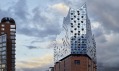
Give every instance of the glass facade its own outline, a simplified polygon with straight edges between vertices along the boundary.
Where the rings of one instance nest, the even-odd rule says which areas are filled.
[[[62,59],[71,54],[80,54],[84,55],[83,54],[87,55],[94,61],[96,61],[96,44],[94,38],[94,36],[92,34],[90,20],[88,19],[86,6],[85,4],[80,8],[75,10],[70,8],[67,16],[64,18],[63,23],[63,27],[61,33],[57,36],[56,41],[56,43],[54,49],[54,61],[57,62]]]
[[[6,48],[7,40],[6,41],[7,37],[5,33],[4,35],[1,35],[0,38],[0,70],[3,71],[3,70],[6,71],[7,65],[6,67],[7,63],[7,52]]]

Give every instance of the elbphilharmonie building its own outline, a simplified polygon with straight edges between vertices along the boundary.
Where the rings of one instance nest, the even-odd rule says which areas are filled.
[[[91,24],[87,14],[87,8],[85,3],[83,6],[82,6],[78,9],[74,9],[70,8],[68,12],[68,15],[65,17],[64,17],[62,29],[61,33],[57,36],[56,40],[56,44],[54,48],[54,64],[55,62],[54,70],[57,71],[96,71],[96,43],[94,38],[94,34],[93,36],[91,29]]]

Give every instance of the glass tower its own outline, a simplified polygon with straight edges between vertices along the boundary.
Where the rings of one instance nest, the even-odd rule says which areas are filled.
[[[91,58],[95,63],[96,61],[96,44],[94,38],[94,36],[92,34],[90,21],[88,17],[87,12],[86,4],[85,4],[78,9],[74,9],[70,8],[67,16],[65,17],[64,17],[62,30],[60,34],[58,35],[56,39],[56,43],[54,49],[54,61],[55,63],[58,62],[64,58],[72,54],[75,55],[86,55]]]

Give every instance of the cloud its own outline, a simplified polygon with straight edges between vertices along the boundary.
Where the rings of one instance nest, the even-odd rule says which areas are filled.
[[[41,38],[43,38],[56,35],[59,34],[60,30],[59,18],[55,18],[55,14],[52,13],[54,12],[50,12],[53,10],[45,9],[47,10],[42,10],[42,11],[38,8],[40,7],[37,7],[33,9],[33,15],[30,19],[28,23],[30,24],[28,25],[27,23],[27,26],[22,27],[19,31],[20,34],[23,34],[29,36],[33,36]]]
[[[59,12],[65,15],[66,15],[69,8],[66,4],[60,3],[56,4],[55,4],[50,7],[53,9],[58,11],[56,12]]]
[[[91,14],[93,13],[93,14],[92,18],[93,17],[97,16],[97,18],[95,18],[95,20],[101,22],[101,25],[104,26],[105,29],[103,29],[109,31],[107,32],[113,31],[118,33],[119,28],[118,30],[119,26],[118,25],[119,20],[118,22],[119,15],[118,14],[119,10],[116,8],[119,7],[119,6],[114,0],[114,2],[111,0],[107,0],[103,1],[103,0],[98,1],[92,0],[92,1],[88,3],[89,8],[88,6],[89,9],[88,9]]]
[[[23,20],[24,21],[28,19],[27,16],[29,15],[28,12],[27,4],[26,0],[19,0],[11,7],[14,14],[14,16],[15,16],[19,19]]]
[[[41,44],[43,42],[44,42],[48,40],[55,40],[56,36],[57,35],[59,34],[61,30],[62,20],[64,16],[67,12],[68,6],[71,7],[79,8],[85,1],[75,0],[52,0],[53,2],[52,4],[46,5],[48,7],[44,8],[40,7],[40,5],[35,7],[32,9],[32,13],[28,10],[31,8],[27,7],[27,1],[25,0],[19,0],[12,5],[6,10],[0,9],[0,18],[4,17],[5,16],[9,16],[14,18],[16,22],[17,26],[17,33],[26,35],[30,37],[33,36],[38,38],[40,39],[35,39],[33,44],[35,43],[39,43],[39,40]],[[109,71],[109,70],[106,69],[110,69],[110,71],[116,71],[119,67],[118,66],[119,62],[118,61],[119,51],[118,47],[119,47],[118,41],[119,37],[119,24],[118,26],[119,19],[118,21],[119,15],[119,5],[119,1],[109,0],[88,0],[87,3],[88,13],[90,20],[91,18],[93,33],[94,33],[97,45],[97,52],[98,62],[101,62],[104,68],[103,70],[105,71]],[[34,64],[35,62],[30,61],[26,61],[25,60],[26,64]],[[35,46],[29,45],[28,47],[32,48],[36,48]],[[24,65],[24,60],[22,63],[21,61],[21,66]],[[27,67],[23,69],[26,70],[30,71]],[[108,66],[108,65],[112,65],[113,66]],[[29,66],[30,67],[33,69],[33,67]],[[40,40],[41,39],[42,39],[44,40]],[[35,66],[38,67],[40,66]],[[38,71],[37,69],[36,71]],[[117,66],[114,66],[115,65]],[[35,68],[34,69],[35,71]],[[112,67],[112,70],[111,69]]]
[[[27,48],[32,49],[37,49],[37,47],[35,46],[26,46]]]
[[[20,70],[21,69],[22,70],[22,69],[27,69],[27,70],[23,70],[23,71],[28,71],[29,69],[35,69],[36,68],[37,70],[40,70],[41,67],[41,69],[44,68],[47,69],[47,67],[53,64],[53,55],[50,54],[47,54],[41,57],[31,58],[27,60],[24,60],[24,61],[17,61],[16,65],[17,67],[16,68]],[[47,66],[47,65],[49,65]],[[45,67],[46,66],[46,67]],[[37,68],[38,68],[38,69]]]

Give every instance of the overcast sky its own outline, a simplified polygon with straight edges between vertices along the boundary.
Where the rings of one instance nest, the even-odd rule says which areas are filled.
[[[69,7],[74,8],[80,8],[81,5],[86,2],[87,4],[88,11],[88,15],[91,21],[92,29],[93,33],[95,36],[95,38],[97,46],[97,56],[98,66],[99,71],[118,71],[119,69],[119,13],[119,1],[117,0],[70,0],[2,0],[4,1],[0,2],[0,19],[7,16],[7,17],[11,17],[15,19],[17,27],[16,39],[16,67],[17,71],[44,71],[48,69],[48,67],[53,66],[53,45],[52,47],[53,42],[58,34],[59,34],[61,30],[61,26],[63,21],[63,17],[65,17],[67,15]]]

